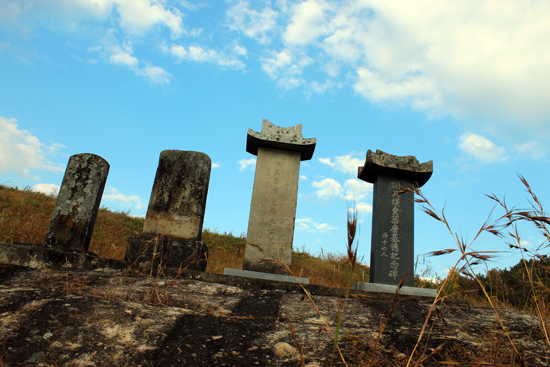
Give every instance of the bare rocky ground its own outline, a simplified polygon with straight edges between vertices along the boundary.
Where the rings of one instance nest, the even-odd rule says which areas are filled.
[[[335,331],[340,290],[317,286],[309,286],[315,307],[299,286],[286,283],[253,280],[213,274],[186,272],[173,279],[156,278],[145,272],[138,277],[131,277],[122,270],[92,269],[85,270],[62,263],[52,266],[37,264],[24,266],[9,264],[0,265],[0,361],[3,366],[330,366],[333,339],[328,329]],[[393,297],[356,292],[346,305],[339,346],[348,365],[367,365],[370,357],[374,366],[394,366],[405,365],[416,343],[432,303],[429,299],[401,297],[393,304]],[[497,323],[494,311],[488,308],[470,308],[466,302],[446,302],[434,313],[411,365],[421,361],[423,366],[445,365],[455,361],[457,365],[480,365],[484,362],[494,365],[520,365],[520,359],[514,357],[510,341]],[[503,320],[508,334],[528,366],[546,366],[550,364],[550,353],[536,318],[511,309],[500,309],[499,314]],[[388,320],[372,358],[380,327]],[[344,365],[338,354],[333,365]],[[423,362],[419,352],[425,349],[427,358]],[[328,324],[322,321],[316,306]]]

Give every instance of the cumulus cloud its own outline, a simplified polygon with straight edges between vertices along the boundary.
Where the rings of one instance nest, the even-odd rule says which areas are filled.
[[[515,148],[519,155],[529,158],[536,159],[543,159],[546,155],[545,150],[546,152],[546,147],[538,141],[532,141],[532,142],[516,145]]]
[[[282,46],[265,50],[260,59],[264,72],[285,89],[302,87],[312,92],[322,92],[334,85],[320,82],[318,71],[325,71],[330,82],[344,71],[356,92],[374,103],[405,105],[434,117],[452,116],[462,121],[481,121],[480,126],[488,129],[497,126],[515,127],[516,131],[528,129],[532,132],[548,123],[547,117],[550,113],[547,97],[550,93],[550,48],[541,46],[540,42],[550,31],[550,3],[545,1],[518,2],[510,0],[494,1],[443,1],[419,0],[414,2],[365,0],[359,1],[333,2],[322,0],[307,0],[294,3],[276,2],[269,13],[278,13],[279,26],[268,25],[274,37],[280,37]],[[229,19],[244,19],[242,14],[250,10],[248,3],[241,1],[230,10],[242,16]],[[258,33],[241,31],[247,36],[257,39]],[[235,21],[234,29],[245,29],[241,22]],[[307,68],[316,71],[304,75]]]
[[[168,52],[174,56],[180,61],[185,60],[203,63],[212,63],[227,68],[241,70],[245,68],[245,64],[237,58],[237,55],[242,55],[242,53],[247,51],[243,48],[233,48],[239,53],[234,55],[225,55],[227,54],[215,50],[202,48],[201,46],[192,46],[186,47],[179,45],[173,45],[170,47],[164,47],[165,52]]]
[[[47,157],[56,153],[59,148],[64,148],[63,145],[53,143],[49,146],[45,145],[35,136],[28,131],[23,129],[19,129],[15,119],[10,119],[0,116],[0,172],[15,172],[29,178],[38,180],[39,176],[31,175],[31,170],[43,170],[57,172],[63,172],[64,168],[49,161]]]
[[[54,27],[64,26],[72,30],[78,21],[89,19],[101,21],[108,21],[119,26],[128,35],[141,36],[157,26],[166,27],[170,30],[171,38],[176,39],[187,32],[183,26],[183,15],[181,11],[161,0],[51,0],[47,1],[41,0],[27,0],[23,2],[19,0],[5,0],[0,3],[0,14],[7,12],[5,17],[0,16],[0,22],[5,18],[15,21],[24,14],[29,14],[41,16],[46,15],[55,21]]]
[[[365,203],[361,202],[357,202],[359,203],[356,203],[355,207],[358,213],[367,214],[372,213],[372,205],[370,204]]]
[[[505,153],[506,153],[504,148],[496,145],[495,143],[482,136],[471,133],[461,135],[460,140],[461,141],[459,148],[465,153],[481,161],[489,163],[506,160]]]
[[[212,169],[216,169],[221,167],[221,164],[219,163],[212,163]]]
[[[55,184],[48,184],[40,183],[32,186],[33,190],[39,192],[52,196],[57,196],[59,192],[60,188],[61,187]]]
[[[329,20],[331,16],[329,13],[334,8],[324,0],[308,0],[295,5],[291,11],[292,15],[290,23],[286,28],[283,38],[289,44],[305,45],[314,41],[320,36],[327,33],[329,30],[330,24]]]
[[[335,197],[339,197],[342,195],[343,189],[341,185],[335,180],[331,178],[327,178],[320,181],[314,181],[311,185],[318,190],[314,193],[319,197],[325,199],[335,196]]]
[[[269,7],[266,7],[260,11],[251,9],[247,1],[239,1],[238,3],[227,10],[226,14],[228,21],[228,26],[230,30],[241,32],[247,36],[255,39],[261,44],[266,44],[270,42],[269,33],[277,26],[276,21],[278,13]]]
[[[97,52],[110,63],[128,68],[136,74],[143,77],[148,81],[155,84],[169,84],[173,76],[162,68],[158,66],[148,65],[142,68],[139,67],[139,61],[136,57],[132,56],[133,50],[132,42],[125,42],[121,45],[117,44],[117,41],[114,30],[109,30],[101,42],[103,45],[92,47],[88,50],[92,52]]]
[[[372,192],[373,186],[372,184],[361,180],[355,179],[348,179],[344,185],[345,193],[344,198],[349,201],[360,201],[364,199]]]
[[[296,230],[306,230],[309,232],[318,232],[322,233],[333,230],[338,229],[338,228],[331,225],[327,223],[318,223],[310,218],[304,218],[300,219],[296,219],[295,224],[296,226]]]
[[[251,169],[255,167],[256,163],[256,158],[252,158],[247,160],[245,159],[243,159],[237,162],[239,163],[241,167],[240,166],[239,172],[241,172],[245,170],[246,168],[250,166],[251,168]]]
[[[342,156],[338,156],[334,158],[334,162],[331,158],[319,158],[319,162],[332,167],[336,170],[349,174],[356,176],[358,171],[358,167],[364,165],[365,159],[361,159],[359,158],[353,157],[354,153],[350,153]]]
[[[142,69],[137,70],[137,74],[143,75],[146,79],[152,83],[157,84],[169,84],[171,79],[173,78],[172,74],[166,72],[163,68],[156,66],[147,66]]]
[[[117,189],[111,186],[107,186],[103,195],[102,200],[114,202],[118,204],[122,204],[124,206],[132,206],[135,210],[140,210],[144,208],[142,199],[136,195],[127,195],[122,193]]]
[[[111,55],[108,58],[109,62],[120,65],[131,67],[137,67],[138,63],[139,63],[138,59],[132,56],[131,55],[133,51],[132,47],[130,42],[130,44],[124,44],[122,47],[117,45],[112,47],[110,51]]]

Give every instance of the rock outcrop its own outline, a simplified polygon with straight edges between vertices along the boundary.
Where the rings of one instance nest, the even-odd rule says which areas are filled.
[[[34,267],[6,264],[0,266],[0,359],[3,366],[297,366],[329,366],[333,353],[333,334],[336,324],[340,290],[314,285],[307,286],[315,307],[299,285],[188,271],[171,278],[162,278],[143,273],[140,277],[131,277],[127,271],[107,269],[81,270],[76,266],[68,267],[61,263],[57,267],[43,268],[39,263]],[[372,366],[405,365],[416,343],[432,303],[429,299],[401,297],[394,303],[393,297],[355,291],[347,303],[340,332],[340,348],[348,366],[367,365],[370,358]],[[514,355],[510,341],[497,322],[495,312],[488,308],[471,308],[464,302],[456,301],[437,306],[413,359],[414,363],[427,356],[421,365],[432,366],[445,362],[483,362],[509,365]],[[548,366],[550,353],[535,317],[509,309],[498,309],[508,334],[528,366]],[[334,365],[344,365],[337,351]],[[381,325],[385,326],[378,343]],[[516,366],[521,359],[515,358]]]

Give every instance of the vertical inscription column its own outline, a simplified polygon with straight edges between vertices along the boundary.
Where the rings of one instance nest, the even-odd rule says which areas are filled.
[[[297,200],[300,161],[311,159],[317,139],[302,139],[302,125],[286,128],[279,127],[263,119],[262,132],[258,133],[249,129],[247,140],[247,151],[252,154],[257,155],[257,161],[247,237],[247,244],[244,258],[243,269],[268,273],[283,274],[284,270],[279,266],[262,260],[267,259],[280,259],[291,265],[292,247]]]
[[[373,193],[373,217],[371,243],[370,278],[371,283],[398,285],[402,277],[407,275],[406,286],[413,286],[414,282],[414,195],[411,191],[403,192],[399,191],[412,186],[423,186],[431,176],[433,169],[432,161],[420,164],[414,156],[394,156],[378,150],[374,153],[368,150],[365,166],[359,168],[358,178],[374,184]]]

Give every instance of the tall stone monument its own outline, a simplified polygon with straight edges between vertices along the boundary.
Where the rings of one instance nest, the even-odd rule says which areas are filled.
[[[403,276],[407,274],[406,286],[413,286],[414,282],[414,193],[409,191],[400,193],[401,190],[412,186],[422,187],[429,179],[433,171],[433,162],[431,161],[420,164],[414,156],[394,156],[378,150],[374,153],[369,149],[366,158],[365,165],[358,168],[358,178],[374,184],[373,193],[373,215],[371,245],[370,272],[370,283],[398,285]]]
[[[207,154],[191,151],[166,150],[161,153],[144,225],[141,236],[131,236],[129,240],[125,260],[130,261],[138,260],[149,261],[154,257],[154,262],[171,267],[189,267],[189,269],[205,271],[206,267],[206,259],[205,255],[208,250],[205,244],[201,240],[202,230],[211,170],[211,160]]]
[[[296,211],[300,161],[311,160],[316,144],[316,138],[304,139],[302,135],[302,124],[286,128],[279,127],[264,119],[261,133],[248,129],[246,151],[257,156],[256,168],[247,236],[247,243],[244,257],[243,270],[268,273],[283,274],[284,270],[280,266],[261,260],[266,259],[282,259],[289,265],[291,264],[292,246]]]
[[[88,251],[89,246],[110,166],[106,160],[96,154],[82,153],[70,157],[45,239],[45,245],[68,251],[84,252]]]

